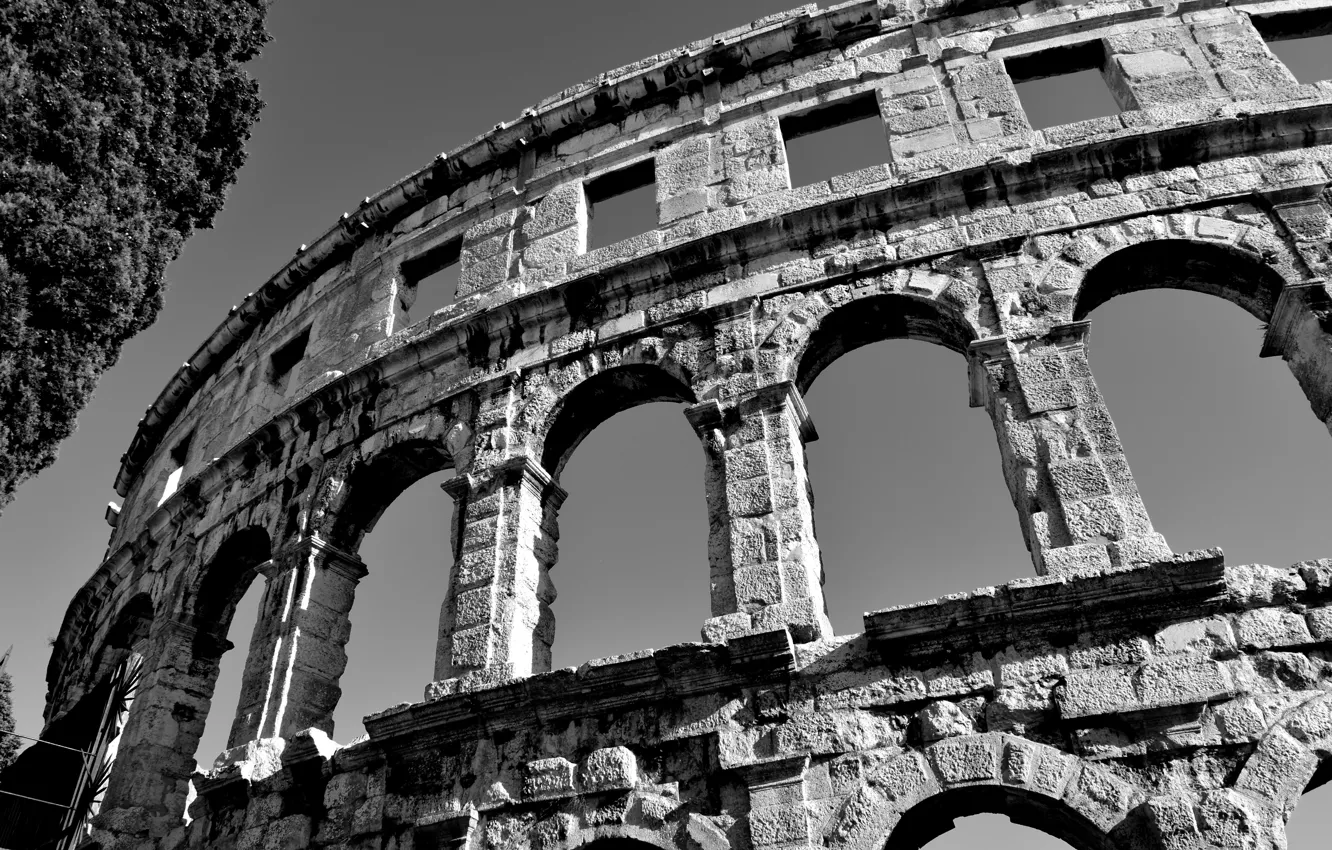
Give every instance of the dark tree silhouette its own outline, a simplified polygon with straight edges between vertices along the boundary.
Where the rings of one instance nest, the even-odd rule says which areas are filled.
[[[12,499],[16,486],[53,462],[59,442],[70,435],[101,374],[116,362],[123,342],[152,324],[161,305],[165,269],[194,229],[209,226],[244,160],[244,145],[262,106],[256,83],[241,66],[266,43],[266,0],[11,0],[0,4],[0,510]]]
[[[15,725],[13,715],[12,692],[12,683],[11,678],[5,667],[9,652],[6,652],[4,658],[0,660],[0,773],[14,761],[20,745],[20,740],[6,733],[15,732]]]

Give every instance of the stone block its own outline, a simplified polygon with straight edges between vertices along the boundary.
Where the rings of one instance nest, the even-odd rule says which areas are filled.
[[[792,806],[773,806],[757,808],[751,811],[748,818],[750,837],[755,847],[763,848],[787,845],[807,846],[810,842],[809,817],[804,804]]]
[[[1115,668],[1094,668],[1083,670],[1071,670],[1066,680],[1063,698],[1060,702],[1061,715],[1066,718],[1077,718],[1106,715],[1134,708],[1138,700],[1129,671]]]
[[[1152,659],[1140,667],[1135,677],[1138,696],[1144,709],[1208,702],[1233,696],[1235,690],[1227,669],[1216,661],[1189,656]]]
[[[633,752],[622,746],[594,750],[584,761],[578,769],[578,783],[583,792],[594,792],[612,790],[626,790],[635,787],[638,781],[638,768],[637,759]]]
[[[1235,618],[1234,623],[1236,637],[1240,647],[1262,649],[1304,646],[1314,641],[1305,618],[1301,614],[1282,608],[1263,608],[1242,613]]]
[[[557,757],[537,760],[527,763],[524,769],[522,796],[524,800],[541,800],[572,796],[576,793],[574,780],[575,772],[575,765],[566,759]]]
[[[931,745],[925,750],[941,781],[946,784],[994,779],[998,778],[998,735],[974,735],[973,736],[945,739]]]
[[[933,772],[926,762],[924,755],[914,751],[908,751],[875,768],[867,777],[868,785],[893,802],[898,811],[903,811],[921,800],[939,792],[939,784]]]
[[[1188,58],[1178,53],[1162,50],[1142,53],[1116,56],[1115,61],[1129,81],[1152,79],[1190,73],[1194,70]]]
[[[977,731],[974,719],[966,714],[954,703],[945,700],[941,700],[929,704],[916,714],[920,726],[922,737],[927,743],[946,738],[973,734]]]
[[[1320,642],[1332,642],[1332,605],[1309,610],[1306,615],[1308,628],[1313,639]]]

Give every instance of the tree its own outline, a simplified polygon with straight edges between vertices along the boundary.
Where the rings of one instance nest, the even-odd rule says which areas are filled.
[[[2,734],[16,731],[13,716],[12,693],[12,682],[5,663],[8,659],[9,650],[0,661],[0,774],[15,760],[21,741],[11,735]]]
[[[16,486],[54,461],[58,443],[70,435],[101,374],[116,362],[123,342],[152,324],[161,306],[165,269],[195,228],[209,227],[244,160],[244,145],[261,108],[257,84],[242,67],[269,39],[263,24],[268,0],[9,0],[0,3],[0,511],[12,498]]]

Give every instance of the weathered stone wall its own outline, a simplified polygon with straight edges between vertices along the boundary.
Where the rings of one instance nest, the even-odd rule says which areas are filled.
[[[1318,418],[1332,427],[1332,295],[1325,282],[1332,249],[1332,81],[1298,84],[1268,50],[1252,17],[1321,10],[1319,2],[980,4],[961,17],[940,6],[859,2],[789,12],[633,65],[563,92],[363,203],[234,310],[149,409],[123,462],[109,556],[72,603],[49,666],[48,730],[74,715],[121,656],[137,652],[146,665],[95,833],[103,846],[568,848],[612,836],[669,848],[918,847],[960,814],[1000,810],[1082,847],[1277,847],[1300,791],[1328,774],[1332,565],[1227,566],[1218,552],[1175,553],[1153,526],[1091,369],[1088,315],[1104,300],[1137,289],[1172,286],[1226,297],[1267,325],[1261,353],[1286,359]],[[853,348],[893,337],[934,341],[967,359],[972,404],[988,412],[1034,575],[995,589],[868,615],[863,635],[834,637],[827,618],[804,446],[817,435],[802,398],[823,367]],[[677,401],[701,440],[713,609],[697,643],[550,673],[561,470],[584,436],[617,411],[657,400]],[[355,554],[382,511],[416,479],[452,468],[454,570],[441,612],[435,679],[421,703],[371,717],[369,740],[341,749],[329,741],[357,583],[379,579]],[[868,111],[884,122],[884,163],[792,188],[782,127]],[[1074,56],[1099,68],[1122,111],[1078,124],[1033,130],[1014,89],[1014,73]],[[265,590],[227,751],[205,778],[197,743],[210,703],[233,609],[253,580]],[[659,228],[588,251],[589,183],[652,162]],[[428,317],[411,315],[416,275],[439,256],[461,262],[458,301]]]

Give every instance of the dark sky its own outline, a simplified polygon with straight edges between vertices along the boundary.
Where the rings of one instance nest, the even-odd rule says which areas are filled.
[[[196,235],[170,270],[171,288],[158,324],[128,344],[52,469],[25,486],[0,522],[0,559],[23,591],[0,596],[0,649],[12,641],[19,732],[38,733],[49,647],[70,598],[103,557],[108,530],[101,520],[119,460],[139,417],[171,375],[235,304],[361,199],[563,87],[621,65],[786,8],[780,0],[689,1],[655,4],[586,0],[524,4],[282,0],[271,9],[272,43],[253,67],[268,105],[248,149],[249,159],[214,230]],[[1177,551],[1221,545],[1232,562],[1283,565],[1332,553],[1326,530],[1332,445],[1282,361],[1257,358],[1262,332],[1253,318],[1227,302],[1192,293],[1144,292],[1111,301],[1092,314],[1091,360],[1154,522]],[[959,355],[924,343],[895,341],[860,349],[829,367],[810,390],[808,404],[822,438],[808,449],[831,616],[838,633],[860,632],[862,611],[1002,582],[1033,572],[1003,480],[993,429],[984,411],[967,408],[966,366]],[[561,480],[571,494],[561,513],[555,664],[568,667],[595,657],[696,639],[708,612],[702,453],[678,406],[654,403],[619,415],[593,433],[576,452]],[[419,700],[432,671],[438,608],[446,586],[448,500],[433,477],[402,494],[361,549],[371,572],[359,589],[335,738],[345,742],[363,733],[360,717],[398,702]],[[223,747],[259,591],[257,582],[238,613],[200,760],[207,763]],[[1060,123],[1108,101],[1095,74],[1072,85],[1048,80],[1020,94],[1038,126]],[[1064,847],[992,816],[968,819],[931,848],[962,847],[983,837],[991,847]],[[1314,848],[1332,822],[1325,806],[1304,806],[1292,824],[1291,848]],[[881,136],[861,134],[859,151],[838,153],[828,162],[886,159]],[[1329,50],[1308,45],[1302,80],[1328,76]]]

